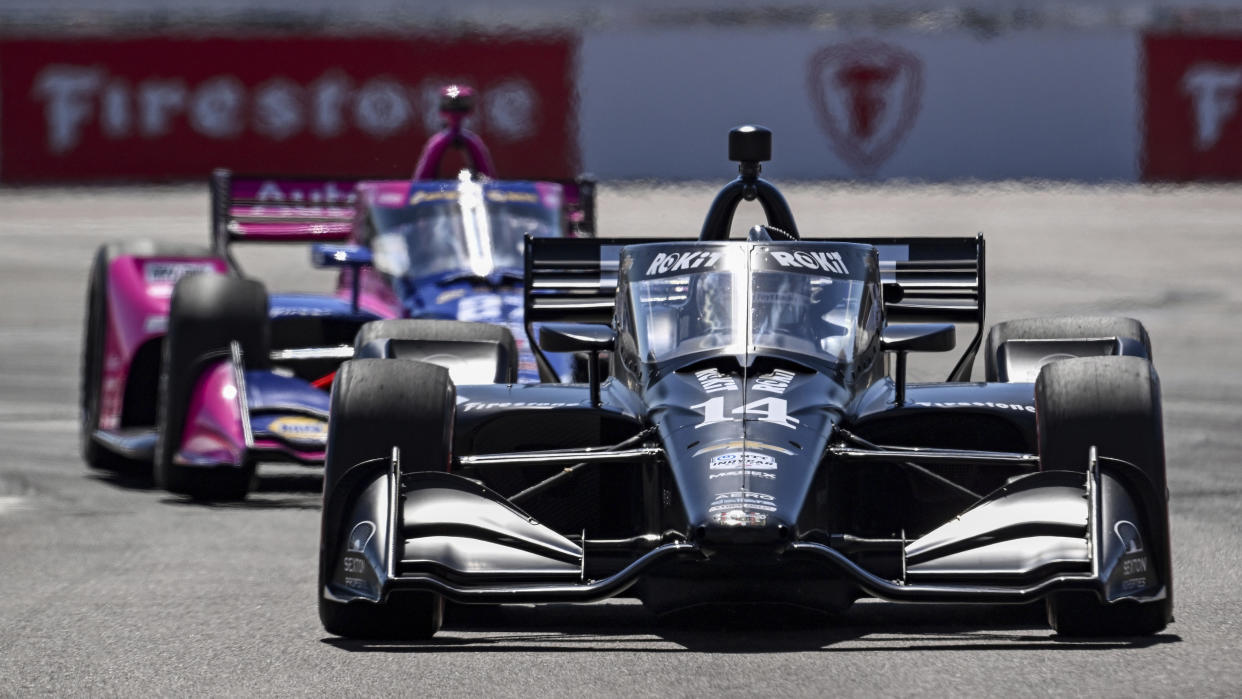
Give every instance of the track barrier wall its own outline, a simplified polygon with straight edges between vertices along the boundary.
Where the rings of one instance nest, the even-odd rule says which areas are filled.
[[[465,81],[480,89],[480,104],[473,121],[506,176],[566,177],[586,170],[601,178],[715,179],[723,171],[724,133],[737,123],[762,123],[777,135],[767,175],[783,179],[1168,181],[1233,180],[1242,176],[1242,34],[1176,33],[1119,27],[1031,29],[1006,32],[824,29],[789,26],[626,26],[538,33],[402,36],[0,37],[0,180],[6,184],[200,179],[213,168],[312,175],[407,175],[426,136],[438,126],[435,91],[446,82]]]
[[[984,40],[962,32],[934,35],[899,32],[863,35],[803,30],[762,32],[740,29],[618,33],[584,37],[580,72],[582,147],[586,167],[604,177],[641,177],[652,171],[671,178],[702,178],[720,175],[725,130],[739,123],[758,122],[774,130],[774,158],[765,171],[775,177],[805,179],[845,178],[1133,180],[1137,174],[1137,42],[1133,34],[1119,31],[1080,34],[1025,32]]]

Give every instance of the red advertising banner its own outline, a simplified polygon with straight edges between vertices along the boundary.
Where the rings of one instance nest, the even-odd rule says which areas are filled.
[[[1142,175],[1145,180],[1179,181],[1237,179],[1242,178],[1242,89],[1242,36],[1146,35],[1143,41],[1145,80],[1143,143],[1144,151]]]
[[[559,37],[511,39],[476,37],[455,40],[408,38],[175,38],[0,40],[0,180],[20,183],[117,179],[203,178],[216,166],[247,172],[329,175],[410,175],[425,138],[439,127],[437,92],[445,83],[464,82],[478,90],[478,103],[468,126],[481,134],[491,151],[500,175],[510,177],[570,177],[578,167],[573,75],[574,39]]]

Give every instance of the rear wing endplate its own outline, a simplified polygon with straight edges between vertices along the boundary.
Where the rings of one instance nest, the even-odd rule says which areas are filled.
[[[901,299],[884,303],[889,321],[970,323],[976,325],[974,336],[949,376],[948,381],[967,381],[982,338],[985,312],[985,250],[982,234],[973,237],[808,238],[802,240],[873,244],[879,252],[882,282],[899,284],[903,292]],[[613,319],[620,249],[627,245],[656,242],[692,242],[666,238],[630,238],[586,239],[528,238],[526,244],[524,291],[524,318],[528,336],[541,365],[547,362],[534,339],[533,324],[549,322],[607,323]]]

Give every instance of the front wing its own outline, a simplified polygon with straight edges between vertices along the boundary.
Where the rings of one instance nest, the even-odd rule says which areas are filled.
[[[351,469],[325,501],[325,527],[321,563],[321,595],[335,602],[382,603],[393,590],[431,590],[454,602],[472,604],[560,602],[588,602],[618,595],[662,565],[717,565],[718,551],[684,536],[639,536],[647,545],[623,567],[608,576],[593,578],[586,575],[593,542],[556,533],[477,481],[446,473],[401,473],[399,452],[390,458],[366,462]],[[1028,603],[1058,592],[1087,591],[1107,603],[1155,601],[1168,596],[1168,569],[1160,565],[1168,537],[1150,517],[1157,496],[1138,471],[1122,463],[1095,460],[1093,453],[1088,472],[1044,471],[1019,477],[935,530],[897,547],[901,573],[897,578],[880,575],[852,560],[837,536],[822,540],[799,536],[771,550],[753,552],[758,562],[812,563],[870,596],[892,601],[958,603]],[[581,460],[605,456],[596,450],[565,451],[488,456],[494,460]],[[659,449],[649,448],[608,456],[614,459],[659,458]],[[728,557],[732,572],[738,571],[738,556]]]

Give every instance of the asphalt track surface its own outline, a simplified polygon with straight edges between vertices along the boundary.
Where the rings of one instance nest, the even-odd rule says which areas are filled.
[[[78,358],[87,267],[94,248],[104,240],[147,237],[192,242],[206,240],[207,197],[203,189],[0,190],[0,695],[553,695],[1079,695],[1083,696],[1234,695],[1242,693],[1242,598],[1238,584],[1242,555],[1242,406],[1242,323],[1242,190],[1235,188],[1150,189],[1031,186],[853,188],[803,185],[786,191],[805,235],[987,234],[990,321],[1049,314],[1111,313],[1138,316],[1150,329],[1163,386],[1177,593],[1176,622],[1158,637],[1074,642],[1058,639],[1045,627],[1041,608],[915,607],[864,601],[835,621],[774,614],[732,619],[704,615],[671,623],[654,618],[630,600],[583,606],[527,606],[452,618],[431,642],[351,642],[326,635],[316,618],[315,583],[320,480],[314,469],[261,467],[261,489],[243,504],[205,507],[153,490],[141,474],[117,477],[90,472],[77,452]],[[600,190],[600,226],[607,235],[695,235],[714,190],[710,186],[661,189],[634,185]],[[328,288],[328,277],[302,274],[303,250],[260,254],[271,288]],[[760,215],[756,206],[740,212],[738,228]]]

